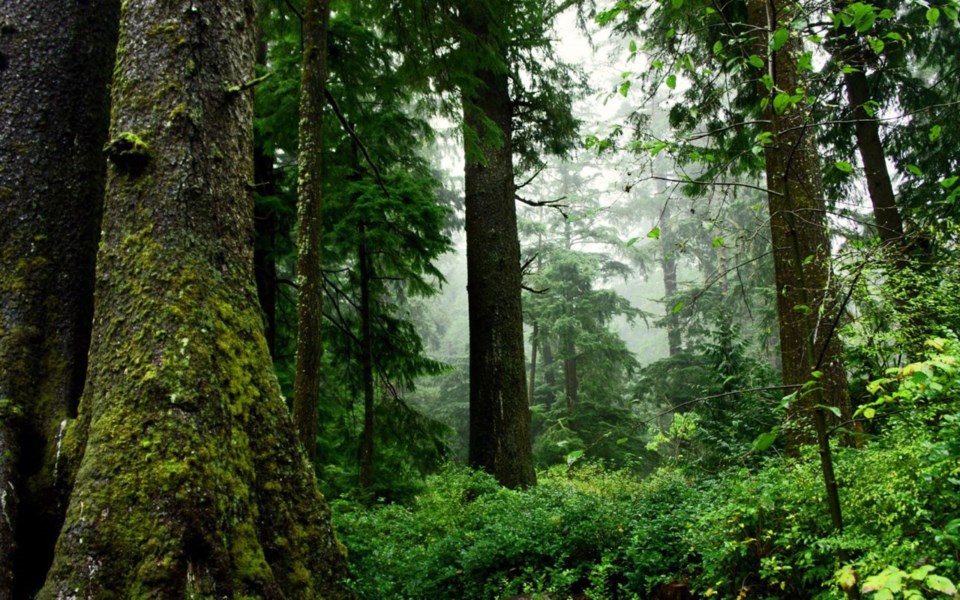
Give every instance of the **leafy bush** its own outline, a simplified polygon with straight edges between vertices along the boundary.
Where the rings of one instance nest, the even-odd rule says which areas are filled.
[[[881,434],[861,448],[835,447],[835,464],[846,528],[834,532],[824,498],[824,486],[815,447],[806,447],[798,457],[755,458],[692,483],[682,465],[663,468],[641,479],[632,471],[613,471],[596,462],[556,468],[541,473],[539,486],[522,492],[501,489],[489,475],[451,467],[426,481],[424,491],[408,506],[382,504],[370,510],[344,501],[334,503],[336,523],[350,553],[355,589],[360,598],[504,598],[521,594],[549,593],[555,598],[652,598],[669,586],[687,587],[698,597],[735,598],[845,598],[844,588],[856,587],[875,598],[952,596],[960,567],[960,343],[934,339],[928,360],[896,369],[870,386],[879,397],[860,409],[877,421]]]

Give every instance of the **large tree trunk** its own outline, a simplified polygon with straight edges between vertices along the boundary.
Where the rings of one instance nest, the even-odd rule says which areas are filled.
[[[109,123],[109,86],[119,19],[119,0],[94,0],[84,3],[56,1],[19,0],[0,3],[0,514],[0,599],[31,597],[42,584],[53,555],[53,548],[63,520],[73,467],[59,453],[63,430],[76,413],[86,368],[93,308],[94,264],[99,233],[105,169],[102,151]]]
[[[747,0],[750,25],[767,34],[757,36],[756,49],[763,57],[775,87],[763,115],[773,142],[765,148],[768,195],[781,342],[784,384],[796,386],[797,397],[789,404],[786,427],[788,451],[794,451],[799,444],[814,441],[818,446],[828,508],[834,528],[839,532],[843,527],[840,499],[833,465],[824,406],[837,406],[844,421],[851,419],[849,391],[835,327],[837,308],[831,294],[829,237],[827,231],[815,134],[802,105],[774,111],[773,95],[778,90],[797,90],[802,84],[797,68],[797,59],[802,49],[800,38],[793,32],[782,48],[768,56],[769,38],[779,28],[786,26],[801,7],[794,2],[779,4],[772,0]],[[837,552],[841,562],[846,562],[847,554],[842,549]],[[765,87],[758,83],[761,96],[767,93]],[[812,387],[799,387],[812,382]]]
[[[511,105],[506,72],[487,68],[476,70],[476,89],[463,91],[464,124],[469,132],[465,150],[465,191],[470,343],[470,426],[469,463],[493,474],[501,484],[510,487],[524,487],[535,483],[530,432],[530,414],[526,399],[521,297],[520,250],[517,229],[511,137]],[[493,31],[496,20],[509,12],[505,6],[495,15],[496,3],[462,2],[461,8],[464,25],[474,39],[464,40],[466,49],[482,44],[506,65],[506,52],[502,42]]]
[[[312,464],[316,457],[316,443],[322,350],[321,330],[322,320],[323,275],[321,267],[322,199],[322,181],[323,121],[324,92],[327,74],[326,58],[327,34],[330,9],[329,0],[306,0],[302,27],[303,49],[301,72],[300,123],[298,157],[299,172],[298,191],[298,236],[297,240],[298,311],[297,362],[294,387],[294,416],[300,439]]]
[[[39,598],[152,598],[219,597],[296,598],[346,597],[341,581],[346,572],[344,554],[333,533],[328,510],[297,440],[271,367],[254,286],[252,252],[252,114],[249,90],[241,88],[253,76],[254,2],[125,1],[118,58],[114,74],[109,172],[96,281],[96,303],[89,368],[77,425],[65,433],[63,453],[82,457],[52,567]]]
[[[819,370],[818,387],[822,394],[801,392],[788,408],[788,445],[794,449],[798,444],[814,441],[813,413],[815,405],[824,404],[838,407],[845,421],[851,417],[849,390],[840,347],[835,329],[837,307],[832,295],[830,243],[827,228],[814,126],[809,123],[805,108],[801,104],[779,113],[773,109],[773,96],[763,114],[773,141],[765,149],[768,196],[777,296],[784,385],[800,386],[814,379],[814,372]],[[797,70],[797,59],[801,49],[800,40],[792,35],[783,48],[774,53],[767,67],[777,90],[795,90],[802,85]],[[768,0],[748,0],[750,23],[759,30],[771,32],[787,23],[792,4],[778,5]],[[758,36],[758,54],[767,55],[767,37]],[[763,86],[758,85],[762,95],[769,94]]]

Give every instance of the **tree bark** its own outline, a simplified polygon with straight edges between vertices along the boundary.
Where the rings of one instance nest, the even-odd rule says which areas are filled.
[[[74,465],[60,451],[64,429],[75,416],[84,381],[93,307],[94,264],[99,234],[105,169],[102,151],[109,123],[109,82],[117,40],[119,1],[95,0],[86,3],[21,0],[0,3],[0,514],[0,599],[31,597],[41,585],[52,560],[55,541],[63,521]]]
[[[321,265],[322,203],[322,171],[324,90],[327,76],[326,56],[327,36],[330,9],[329,0],[305,0],[302,29],[303,45],[301,76],[298,198],[298,317],[297,362],[294,389],[294,417],[301,441],[311,462],[315,462],[322,347],[321,339],[323,282]]]
[[[675,296],[678,290],[677,279],[676,244],[671,230],[672,226],[670,222],[671,214],[669,200],[661,213],[661,265],[663,276],[665,304],[665,317],[668,340],[668,348],[669,356],[673,357],[680,353],[682,346],[681,332],[677,315],[673,310],[676,300]]]
[[[869,84],[866,75],[866,63],[863,44],[854,28],[844,26],[840,31],[842,38],[836,42],[839,46],[839,54],[844,63],[853,69],[843,74],[845,88],[854,122],[854,127],[858,150],[864,166],[865,176],[880,240],[891,248],[902,249],[905,241],[903,223],[897,206],[887,165],[884,147],[880,137],[878,120],[866,111],[871,100]],[[841,12],[846,4],[846,0],[834,3],[834,11]]]
[[[534,320],[533,329],[531,336],[531,348],[530,371],[528,386],[528,404],[532,406],[534,402],[534,398],[536,377],[536,364],[538,357],[538,348],[539,342],[538,335],[539,323]]]
[[[372,266],[369,258],[365,226],[361,223],[360,228],[359,267],[360,271],[360,303],[362,368],[364,399],[364,422],[360,458],[360,487],[367,492],[372,488],[374,473],[374,388],[370,298],[370,285]]]
[[[564,385],[566,401],[568,412],[572,413],[576,408],[578,401],[579,382],[577,372],[577,367],[576,346],[572,340],[568,340],[564,347],[565,357],[563,362],[564,376]]]
[[[333,533],[328,510],[297,440],[271,367],[254,285],[252,247],[252,104],[243,84],[254,76],[254,2],[125,1],[114,77],[109,170],[95,291],[96,298],[89,366],[77,424],[65,433],[62,452],[82,457],[51,570],[38,598],[347,598],[341,582],[346,573],[345,556]]]
[[[468,133],[465,145],[465,191],[470,343],[470,426],[469,463],[493,474],[506,487],[525,487],[535,483],[530,432],[530,414],[526,399],[521,297],[520,249],[517,230],[511,122],[512,114],[507,73],[501,70],[480,67],[473,74],[476,78],[475,89],[462,90],[465,129]],[[463,2],[460,6],[464,25],[470,34],[462,40],[464,50],[491,53],[506,66],[507,61],[504,43],[493,30],[495,21],[509,13],[507,3],[485,3]]]
[[[759,84],[760,95],[770,99],[763,114],[773,141],[765,149],[769,209],[775,273],[784,385],[801,386],[817,378],[819,393],[800,393],[788,408],[786,430],[789,449],[815,440],[812,418],[817,403],[838,407],[845,422],[852,416],[848,386],[840,347],[834,327],[837,307],[832,295],[830,247],[814,129],[802,104],[779,111],[773,109],[776,90],[788,90],[791,94],[803,85],[797,70],[797,59],[802,49],[800,39],[792,35],[784,46],[769,57],[767,36],[757,36],[756,53],[766,57],[766,67],[774,82],[774,93]],[[789,21],[789,11],[798,7],[792,3],[777,4],[768,0],[748,0],[750,25],[769,34]]]
[[[280,234],[278,219],[275,211],[258,202],[254,210],[255,232],[254,263],[255,278],[259,302],[264,319],[265,337],[271,357],[276,359],[276,312],[279,282],[277,273],[276,254],[276,241]],[[254,151],[254,180],[257,194],[264,196],[274,196],[277,192],[276,178],[274,172],[274,157],[266,153],[261,144],[256,144]]]

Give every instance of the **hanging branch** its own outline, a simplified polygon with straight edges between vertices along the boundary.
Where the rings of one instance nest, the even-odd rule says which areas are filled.
[[[345,130],[357,145],[374,174],[378,184],[385,194],[390,195],[383,178],[379,169],[370,156],[368,150],[346,118],[339,106],[337,102],[328,89],[324,89],[324,94],[334,113]]]

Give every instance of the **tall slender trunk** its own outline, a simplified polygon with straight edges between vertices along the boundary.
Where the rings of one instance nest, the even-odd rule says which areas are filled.
[[[531,336],[531,348],[530,371],[528,386],[528,403],[532,406],[534,401],[534,397],[536,376],[536,365],[538,357],[538,349],[539,341],[538,337],[539,329],[539,325],[538,321],[534,321],[533,326],[533,330]]]
[[[370,283],[372,272],[372,264],[369,256],[365,226],[361,222],[360,229],[359,265],[360,273],[360,301],[362,370],[364,399],[364,423],[360,459],[360,486],[365,492],[372,488],[374,473],[374,392],[373,360],[371,332]]]
[[[543,360],[544,374],[543,376],[548,390],[547,403],[548,406],[552,405],[555,399],[555,392],[557,384],[555,360],[549,334],[542,331],[540,332]]]
[[[576,348],[572,340],[568,340],[564,348],[566,356],[563,361],[565,397],[568,411],[572,413],[576,409],[578,402],[579,380],[578,382],[577,365]]]
[[[465,126],[471,132],[465,145],[465,192],[470,338],[470,426],[469,463],[493,474],[506,487],[524,487],[535,483],[530,430],[530,415],[526,397],[521,299],[520,249],[517,228],[512,150],[512,108],[507,74],[500,69],[478,68],[475,73],[476,89],[461,91]],[[496,20],[509,12],[507,3],[497,6],[466,1],[460,5],[463,22],[473,38],[462,40],[466,48],[480,43],[505,65],[507,61],[506,47],[495,31]]]
[[[322,342],[321,338],[323,282],[321,263],[322,203],[322,172],[324,91],[327,77],[327,34],[330,9],[329,0],[305,0],[303,12],[303,51],[301,71],[300,122],[298,157],[299,172],[298,191],[298,235],[297,239],[298,315],[297,359],[294,389],[293,413],[300,440],[311,462],[315,461],[319,395],[321,376]]]
[[[813,128],[802,105],[787,108],[782,112],[773,109],[773,97],[764,112],[773,143],[765,148],[768,196],[778,304],[784,384],[797,386],[812,383],[811,387],[798,388],[796,398],[788,408],[788,450],[794,450],[798,444],[810,441],[817,442],[828,505],[834,528],[839,531],[843,528],[839,492],[834,473],[824,406],[837,406],[844,420],[851,418],[849,392],[834,325],[837,308],[831,294],[829,238],[827,234],[818,156]],[[766,65],[776,90],[797,90],[802,84],[797,68],[797,59],[802,49],[800,38],[793,33],[781,49],[768,55],[768,36],[791,21],[792,12],[801,8],[796,2],[777,3],[773,0],[747,0],[750,25],[768,34],[759,36],[756,42],[757,53],[767,57]],[[768,93],[763,85],[758,83],[761,96]],[[839,557],[844,562],[847,556],[840,550]]]
[[[329,512],[298,443],[269,360],[253,279],[253,200],[247,184],[252,176],[252,104],[243,84],[252,78],[254,57],[254,2],[229,2],[125,0],[113,87],[112,140],[106,148],[111,162],[104,205],[103,234],[97,258],[96,298],[89,366],[76,426],[67,429],[62,446],[65,455],[82,457],[52,566],[38,598],[343,598],[347,563],[331,527]]]
[[[840,346],[834,329],[837,307],[832,294],[830,244],[827,229],[814,127],[808,120],[805,107],[800,105],[778,112],[773,110],[772,96],[763,114],[773,141],[765,150],[768,196],[777,296],[784,384],[800,386],[813,380],[815,370],[820,372],[818,389],[822,391],[824,401],[818,401],[815,394],[799,394],[788,410],[788,445],[793,448],[802,443],[815,441],[811,416],[816,405],[824,404],[838,407],[844,420],[851,418],[850,399]],[[801,50],[800,40],[793,36],[766,64],[777,90],[797,90],[802,84],[797,69],[797,57]],[[788,21],[788,12],[797,6],[789,3],[778,6],[768,0],[748,0],[751,25],[769,33]],[[767,54],[767,37],[760,36],[757,43],[758,53]],[[769,93],[758,84],[762,96]]]
[[[680,353],[682,346],[682,342],[678,316],[673,309],[676,302],[675,296],[678,290],[677,277],[676,246],[670,221],[671,215],[669,201],[664,207],[661,216],[661,267],[663,275],[665,306],[665,316],[668,341],[669,356],[673,357]]]
[[[0,3],[0,514],[0,599],[31,596],[43,583],[63,519],[75,466],[60,451],[64,430],[76,415],[77,405],[84,384],[93,308],[94,266],[100,226],[105,167],[102,150],[109,124],[109,82],[116,46],[120,7],[118,0],[93,0],[86,2],[19,0]]]
[[[866,64],[863,42],[852,27],[843,27],[839,32],[841,38],[835,41],[839,48],[839,56],[850,69],[844,70],[843,79],[850,108],[854,121],[854,127],[858,150],[865,169],[865,176],[879,236],[883,243],[892,248],[901,248],[904,244],[904,226],[897,206],[887,164],[884,147],[880,136],[878,120],[869,114],[867,108],[871,100],[869,84],[866,75]],[[847,5],[847,0],[834,1],[834,10],[839,13]]]

